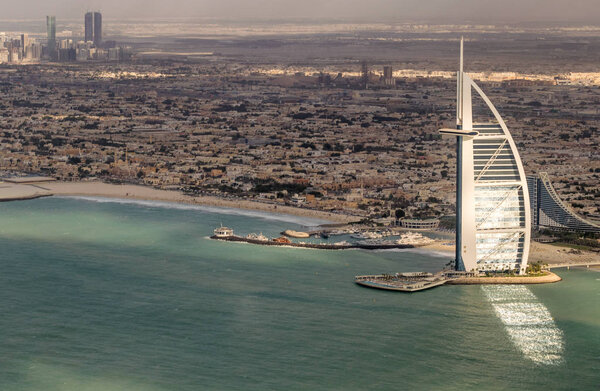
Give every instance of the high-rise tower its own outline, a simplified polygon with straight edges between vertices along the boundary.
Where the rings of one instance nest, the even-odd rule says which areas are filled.
[[[463,41],[461,38],[460,51],[460,67],[457,76],[457,129],[441,129],[440,134],[456,136],[457,142],[457,174],[456,239],[455,269],[461,271],[513,271],[524,274],[527,264],[531,230],[531,221],[528,188],[523,166],[515,144],[503,120],[494,106],[480,88],[463,70]],[[483,101],[495,119],[491,122],[473,122],[472,103],[472,89]]]
[[[102,39],[102,17],[101,13],[97,12],[87,12],[84,17],[85,27],[85,38],[84,38],[86,42],[93,42],[97,46],[101,45]]]
[[[51,59],[56,59],[56,21],[55,16],[47,16],[46,20],[47,24],[47,36],[48,54]]]
[[[100,45],[102,41],[102,17],[101,13],[97,12],[94,12],[94,26],[93,33],[94,31],[93,41],[96,46],[100,46]]]
[[[85,14],[84,21],[84,30],[85,28],[84,38],[85,42],[89,42],[93,41],[93,12],[89,12]]]
[[[383,80],[385,85],[393,85],[394,83],[393,73],[392,66],[388,65],[383,67]]]
[[[24,59],[26,56],[26,52],[27,48],[29,45],[29,41],[28,34],[21,34],[20,45],[21,54],[21,58]]]

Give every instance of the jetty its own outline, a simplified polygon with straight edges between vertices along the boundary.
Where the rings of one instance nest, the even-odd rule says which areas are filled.
[[[415,292],[424,290],[447,284],[450,285],[467,285],[524,284],[538,284],[553,283],[563,280],[559,276],[549,271],[544,271],[537,275],[509,276],[486,276],[480,275],[474,272],[460,272],[444,270],[434,274],[422,272],[370,275],[365,275],[355,276],[355,283],[362,286],[370,288],[385,290],[407,292]]]
[[[355,281],[357,284],[365,287],[386,290],[409,292],[413,292],[425,290],[445,284],[448,279],[441,273],[434,274],[422,272],[416,272],[414,273],[397,273],[393,275],[384,274],[382,275],[372,275],[356,276]]]
[[[391,249],[406,249],[419,247],[417,245],[388,243],[390,244],[372,244],[359,242],[355,243],[344,243],[340,244],[330,243],[316,243],[284,241],[279,238],[268,240],[261,240],[252,238],[233,235],[229,236],[222,236],[214,235],[210,237],[212,239],[231,242],[240,242],[268,246],[281,246],[316,249],[331,250],[360,249],[372,250]]]

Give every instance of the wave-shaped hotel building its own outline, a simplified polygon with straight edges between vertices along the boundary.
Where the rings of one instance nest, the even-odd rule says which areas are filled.
[[[457,75],[457,129],[440,129],[441,134],[455,136],[457,140],[457,204],[455,269],[459,271],[476,272],[488,272],[511,271],[520,274],[524,274],[527,266],[531,231],[531,217],[530,202],[527,181],[522,163],[514,141],[506,125],[497,110],[481,89],[463,70],[463,42],[461,39],[460,69]],[[494,118],[491,122],[474,122],[472,92],[481,98]]]
[[[533,228],[538,229],[547,229],[561,231],[583,232],[600,233],[600,225],[585,219],[577,214],[564,202],[560,198],[551,183],[547,173],[540,173],[539,176],[528,176],[527,179],[530,192],[530,202]]]

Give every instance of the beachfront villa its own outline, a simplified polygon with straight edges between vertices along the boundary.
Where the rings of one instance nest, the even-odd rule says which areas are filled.
[[[457,140],[457,167],[456,250],[454,266],[457,271],[476,272],[513,272],[524,275],[527,266],[531,229],[531,217],[528,188],[523,166],[518,151],[505,123],[494,106],[478,85],[463,71],[463,42],[461,39],[460,52],[460,69],[457,75],[457,129],[441,129],[440,134],[455,136]],[[494,120],[490,122],[474,122],[472,93],[473,89],[493,115]]]

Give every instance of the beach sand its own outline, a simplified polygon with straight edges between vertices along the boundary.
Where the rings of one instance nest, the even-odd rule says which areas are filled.
[[[540,262],[549,264],[578,263],[585,263],[589,262],[600,261],[600,254],[588,251],[576,251],[569,248],[561,247],[550,244],[534,242],[532,240],[531,244],[529,258],[529,263],[533,263]],[[419,248],[442,252],[447,252],[450,258],[454,258],[454,244],[447,240],[441,240]]]
[[[25,184],[20,184],[0,182],[0,201],[9,201],[26,199],[30,199],[52,195],[48,190],[39,187],[35,185]]]
[[[56,182],[45,182],[25,184],[0,183],[0,201],[35,198],[42,196],[93,196],[129,199],[152,200],[224,207],[263,211],[273,213],[287,214],[324,220],[334,223],[348,223],[360,219],[352,216],[289,206],[280,205],[240,199],[227,199],[211,196],[189,196],[177,191],[162,190],[144,186],[125,184],[109,184],[98,181]]]

